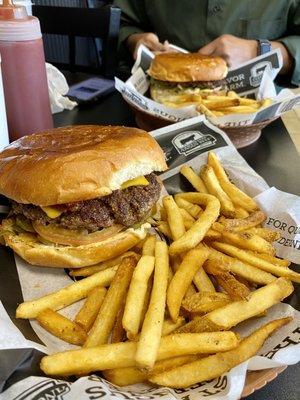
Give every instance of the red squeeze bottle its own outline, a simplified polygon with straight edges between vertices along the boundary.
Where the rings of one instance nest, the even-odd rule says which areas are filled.
[[[36,17],[28,16],[26,8],[22,6],[15,6],[11,0],[3,0],[3,4],[0,7],[0,52],[2,59],[2,66],[3,84],[10,141],[13,141],[25,135],[53,127],[46,72],[44,52],[42,38],[39,21]]]

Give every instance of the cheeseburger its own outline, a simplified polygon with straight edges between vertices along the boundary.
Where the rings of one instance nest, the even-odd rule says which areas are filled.
[[[222,58],[218,57],[202,55],[198,53],[162,53],[155,56],[148,72],[151,78],[150,83],[150,92],[152,99],[160,103],[176,101],[178,97],[184,94],[196,94],[201,95],[201,93],[212,94],[216,94],[227,89],[225,80],[228,70],[226,63]]]
[[[157,143],[147,132],[133,128],[91,125],[59,128],[24,137],[12,143],[0,153],[0,193],[10,200],[11,210],[7,218],[2,221],[1,234],[6,245],[10,247],[20,256],[31,264],[53,267],[81,267],[95,264],[104,260],[117,256],[131,248],[144,238],[149,227],[146,221],[160,196],[161,185],[154,172],[167,169],[163,152]]]

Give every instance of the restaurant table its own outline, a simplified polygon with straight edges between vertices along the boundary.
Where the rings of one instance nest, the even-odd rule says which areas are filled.
[[[239,150],[240,153],[253,168],[267,181],[270,186],[275,186],[281,190],[300,195],[300,158],[292,141],[281,120],[279,119],[266,128],[257,142],[245,148]],[[136,126],[134,116],[131,110],[123,100],[119,93],[115,92],[109,96],[95,102],[79,106],[70,111],[64,111],[54,115],[54,122],[56,127],[61,126],[80,124],[104,124]],[[0,282],[4,282],[0,288],[0,299],[12,320],[20,329],[29,327],[28,321],[14,318],[16,304],[22,301],[21,289],[18,281],[16,269],[12,267],[13,253],[8,249],[2,247],[1,254]],[[288,368],[273,381],[247,398],[251,400],[300,400],[299,380],[300,374],[300,364]],[[37,353],[30,359],[30,352],[23,351],[22,359],[12,359],[10,354],[4,354],[0,361],[6,363],[8,368],[10,363],[14,365],[22,365],[13,376],[9,378],[8,386],[19,380],[28,376],[28,371],[32,371],[36,375],[41,373],[38,367],[38,362],[41,354]],[[300,309],[300,285],[296,285],[296,289],[294,293],[288,300],[295,308]],[[39,341],[32,330],[33,336],[29,339]],[[4,283],[10,280],[10,286]],[[296,267],[299,272],[300,268]]]
[[[275,186],[279,189],[287,192],[296,194],[300,196],[300,158],[292,141],[281,120],[279,119],[264,129],[259,140],[251,145],[239,150],[240,154],[243,156],[253,169],[265,179],[270,186]],[[136,126],[134,115],[132,111],[122,98],[118,92],[116,92],[103,99],[92,103],[76,107],[71,111],[65,111],[54,115],[55,127],[78,124],[108,124],[117,125]],[[266,386],[246,398],[250,400],[300,400],[300,362],[298,365],[289,367],[273,381]],[[299,310],[300,308],[300,285],[297,285],[294,295],[289,300],[292,305]],[[296,268],[300,273],[300,267]]]

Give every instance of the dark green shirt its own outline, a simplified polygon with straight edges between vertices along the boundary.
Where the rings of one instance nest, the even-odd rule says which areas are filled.
[[[292,84],[300,85],[300,0],[115,0],[114,4],[122,9],[122,14],[120,34],[120,43],[123,44],[125,39],[133,33],[152,32],[157,34],[161,42],[165,40],[191,51],[196,51],[219,36],[225,33],[248,39],[261,39],[276,40],[283,43],[295,60],[293,73],[291,79]]]

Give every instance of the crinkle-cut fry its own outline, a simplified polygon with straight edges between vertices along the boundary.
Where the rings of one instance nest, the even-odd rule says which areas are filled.
[[[210,194],[213,195],[219,199],[221,206],[221,212],[225,215],[229,217],[235,217],[235,208],[233,203],[229,197],[222,188],[212,167],[208,165],[204,165],[201,170],[200,175],[204,182]]]
[[[179,209],[172,196],[168,195],[163,198],[163,204],[166,210],[168,218],[168,222],[172,235],[173,240],[176,240],[180,238],[184,235],[186,231],[184,225],[183,219]]]
[[[294,288],[291,282],[285,278],[278,278],[273,282],[254,291],[250,294],[247,300],[243,300],[235,301],[218,309],[214,310],[202,317],[196,317],[190,322],[184,325],[176,330],[177,333],[190,332],[213,332],[223,330],[228,330],[235,326],[239,323],[268,309],[275,304],[281,301],[292,293]]]
[[[107,343],[110,334],[114,325],[117,314],[121,306],[130,283],[133,272],[137,262],[136,258],[131,256],[123,259],[109,288],[101,306],[97,317],[92,327],[88,337],[83,347],[95,347]]]
[[[240,248],[253,251],[260,253],[264,253],[272,256],[275,254],[275,250],[272,244],[268,242],[264,239],[257,235],[242,231],[243,232],[233,232],[224,230],[222,233],[222,240],[227,243],[232,244]]]
[[[244,250],[238,248],[229,244],[220,242],[212,242],[211,245],[214,248],[230,256],[235,257],[244,262],[252,265],[260,269],[270,273],[276,276],[286,277],[292,281],[300,283],[300,274],[285,267],[279,265],[273,264],[263,259],[251,252]]]
[[[149,236],[146,240],[143,245],[142,254],[143,255],[154,256],[155,250],[156,236],[154,235],[149,235]]]
[[[190,229],[193,224],[194,224],[195,220],[184,208],[179,208],[181,214],[183,219],[184,225],[186,230]]]
[[[168,222],[164,221],[162,221],[158,224],[157,228],[163,235],[172,240],[172,235]]]
[[[241,341],[237,348],[222,353],[218,353],[184,365],[173,368],[173,369],[151,377],[148,379],[153,383],[167,387],[180,388],[187,387],[196,383],[213,379],[220,376],[239,364],[254,356],[262,346],[267,338],[275,331],[292,320],[292,318],[284,318],[282,319],[272,321],[256,330],[250,335]]]
[[[200,177],[196,174],[192,168],[186,165],[183,165],[180,169],[180,173],[185,177],[198,192],[203,193],[208,193],[204,183]]]
[[[192,217],[196,219],[199,218],[199,217],[203,210],[202,209],[199,205],[193,204],[190,202],[175,195],[175,201],[178,206],[179,207],[185,209]]]
[[[102,303],[106,294],[106,289],[102,287],[96,287],[88,293],[88,295],[81,309],[80,309],[75,317],[74,322],[81,326],[87,333],[92,326],[97,316]]]
[[[208,256],[208,252],[202,245],[202,248],[193,249],[187,252],[183,258],[183,260],[169,285],[167,293],[167,303],[171,318],[175,323],[179,316],[179,312],[182,300],[196,273],[202,266]]]
[[[263,238],[269,242],[273,242],[278,240],[281,236],[280,232],[271,230],[271,229],[259,227],[254,227],[246,230],[247,232],[255,234]]]
[[[212,195],[199,193],[184,193],[176,195],[182,198],[193,203],[199,204],[205,206],[205,210],[201,214],[199,218],[189,230],[180,238],[172,243],[170,247],[170,254],[172,255],[181,253],[189,250],[195,247],[200,243],[211,226],[215,222],[219,215],[220,209],[220,203],[218,199]]]
[[[278,258],[267,254],[257,253],[252,253],[256,256],[273,264],[288,268],[290,266],[291,262],[285,259]]]
[[[252,213],[247,217],[242,219],[234,219],[222,218],[222,225],[226,228],[224,229],[229,230],[235,232],[244,231],[259,225],[265,221],[266,217],[266,215],[261,211],[256,211]]]
[[[198,292],[191,296],[184,298],[182,302],[182,307],[187,311],[193,315],[207,313],[228,304],[232,301],[228,294],[220,292]]]
[[[240,282],[229,272],[225,273],[214,276],[217,282],[225,291],[231,298],[233,300],[243,300],[243,299],[247,300],[251,292],[247,286]]]
[[[262,270],[252,265],[243,262],[238,259],[229,256],[209,246],[210,253],[209,251],[209,260],[214,260],[214,259],[218,260],[223,264],[228,265],[230,271],[236,275],[241,277],[245,279],[250,282],[261,285],[265,285],[272,282],[272,281],[276,280],[276,277],[270,273]]]
[[[208,158],[208,164],[213,168],[216,175],[219,181],[221,186],[223,189],[231,199],[235,205],[237,205],[250,212],[254,211],[258,209],[256,202],[249,196],[239,189],[232,183],[230,181],[223,167],[217,157],[215,153],[209,151]]]
[[[60,314],[48,308],[43,310],[37,315],[36,319],[42,327],[53,335],[61,339],[62,340],[75,345],[81,345],[85,342],[87,335],[84,329],[80,326],[74,322]]]
[[[135,360],[135,356],[138,343],[128,341],[103,345],[92,348],[84,348],[76,350],[70,350],[53,354],[42,358],[40,366],[43,372],[48,375],[61,376],[67,376],[81,374],[87,374],[91,372],[117,368],[137,366]],[[233,332],[220,332],[193,334],[172,334],[161,338],[157,354],[157,361],[179,356],[195,354],[208,354],[220,351],[225,351],[236,347],[239,342],[238,336]]]
[[[149,369],[153,367],[157,357],[157,353],[160,343],[165,310],[169,268],[169,261],[168,246],[163,241],[157,241],[155,249],[155,261],[153,285],[148,309],[146,313],[136,351],[135,358],[138,366]]]
[[[130,256],[134,256],[139,257],[135,252],[131,251],[128,251],[123,254],[119,256],[109,260],[104,261],[96,265],[74,269],[70,272],[70,275],[74,277],[80,276],[81,277],[86,277],[91,275],[95,273],[106,269],[114,266],[118,266],[121,262],[123,258]]]
[[[125,330],[126,330],[128,337],[135,337],[138,333],[141,321],[143,307],[146,295],[149,280],[153,272],[154,268],[154,257],[149,255],[143,255],[140,259],[137,265],[134,270],[127,294],[125,306],[122,323]]]
[[[18,307],[16,311],[16,318],[35,318],[43,309],[48,308],[55,310],[59,310],[84,298],[85,298],[92,289],[98,286],[108,286],[112,281],[118,267],[115,266],[99,272],[81,280],[73,283],[66,287],[35,300],[23,302]]]
[[[143,371],[137,367],[119,368],[103,371],[102,373],[105,379],[116,385],[121,386],[126,386],[147,381],[148,377],[171,369],[196,360],[204,356],[198,355],[188,355],[184,356],[180,356],[163,360],[156,362],[152,370],[147,371],[143,370]]]

